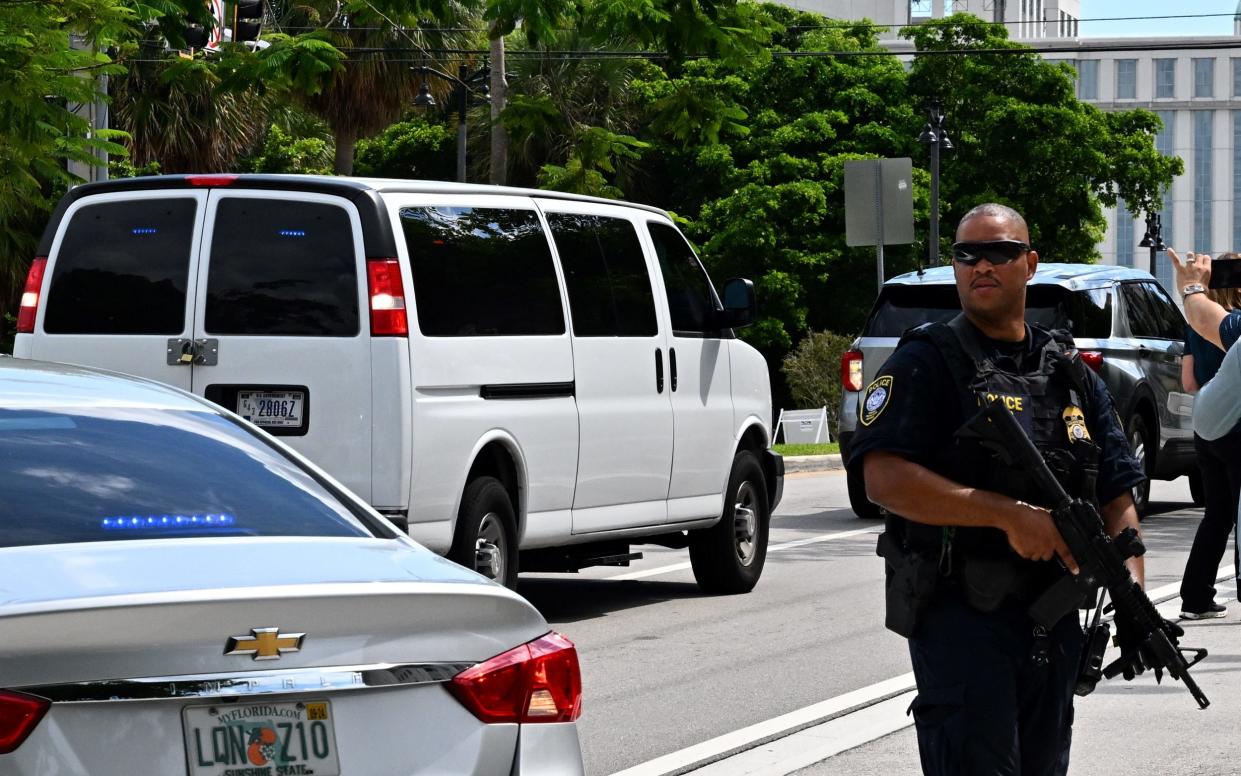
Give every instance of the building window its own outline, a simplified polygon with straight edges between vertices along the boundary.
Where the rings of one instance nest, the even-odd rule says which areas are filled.
[[[1155,89],[1154,94],[1155,98],[1175,98],[1175,71],[1176,59],[1154,59],[1155,75]]]
[[[1193,97],[1213,98],[1214,96],[1215,58],[1196,58],[1193,59],[1194,85]]]
[[[1084,100],[1098,100],[1098,82],[1099,60],[1079,60],[1077,64],[1079,76],[1078,87],[1078,98]]]
[[[1124,198],[1118,198],[1117,207],[1116,230],[1116,262],[1118,266],[1133,267],[1135,250],[1134,235],[1134,220],[1127,208]]]
[[[1193,119],[1194,215],[1194,251],[1212,253],[1212,235],[1213,151],[1213,127],[1214,111],[1193,111]]]
[[[1174,123],[1175,111],[1155,111],[1162,123],[1162,128],[1156,136],[1155,142],[1157,151],[1164,156],[1171,156],[1175,154],[1175,128]],[[1163,193],[1162,207],[1159,212],[1162,228],[1161,236],[1165,244],[1175,245],[1174,224],[1174,203],[1172,191],[1169,189]],[[1156,252],[1155,257],[1155,266],[1148,269],[1157,278],[1164,287],[1170,289],[1173,285],[1172,269],[1166,252]]]
[[[1233,135],[1233,209],[1232,246],[1241,245],[1241,111],[1232,111]]]
[[[1241,58],[1231,58],[1232,70],[1232,97],[1241,97]]]
[[[1116,71],[1116,99],[1136,99],[1136,81],[1137,59],[1120,59],[1115,61]]]

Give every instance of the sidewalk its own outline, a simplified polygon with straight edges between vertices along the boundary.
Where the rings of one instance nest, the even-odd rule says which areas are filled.
[[[1200,710],[1182,684],[1165,678],[1158,686],[1149,672],[1129,683],[1121,679],[1102,682],[1091,696],[1077,699],[1070,773],[1098,776],[1130,776],[1152,774],[1163,776],[1236,776],[1241,774],[1241,735],[1237,734],[1241,705],[1241,605],[1230,600],[1227,618],[1181,623],[1186,632],[1182,645],[1206,648],[1210,655],[1190,672],[1212,703],[1208,709]],[[797,772],[798,776],[919,774],[917,746],[913,727],[906,728]],[[1164,616],[1174,615],[1179,598],[1159,607]]]

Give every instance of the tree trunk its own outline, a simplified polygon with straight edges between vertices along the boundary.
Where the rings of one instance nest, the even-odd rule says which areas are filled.
[[[354,153],[357,140],[357,131],[350,129],[342,129],[335,132],[334,172],[338,175],[352,175],[354,163]]]
[[[504,41],[502,37],[493,37],[490,41],[490,84],[491,98],[490,113],[491,119],[490,164],[490,183],[497,185],[505,185],[507,178],[508,135],[500,120],[500,115],[507,103],[507,81],[505,75],[505,56]]]

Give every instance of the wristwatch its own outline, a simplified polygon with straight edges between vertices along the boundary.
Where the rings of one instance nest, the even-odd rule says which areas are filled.
[[[1200,283],[1192,283],[1184,286],[1181,290],[1182,297],[1184,298],[1194,294],[1203,293],[1207,292],[1207,287]]]

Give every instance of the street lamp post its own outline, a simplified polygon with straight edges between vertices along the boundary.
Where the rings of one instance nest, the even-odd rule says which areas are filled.
[[[469,73],[466,64],[460,64],[457,77],[424,65],[417,68],[424,77],[414,101],[414,107],[423,108],[435,107],[437,103],[430,91],[427,78],[430,74],[453,83],[458,116],[456,180],[460,182],[466,182],[466,153],[467,131],[466,118],[469,94],[472,90],[470,83],[486,76],[490,69],[485,65],[473,74]],[[484,80],[484,87],[481,93],[486,96],[487,92]]]
[[[929,146],[930,153],[931,175],[930,230],[928,252],[928,266],[937,266],[939,262],[939,181],[940,151],[951,151],[954,147],[944,125],[947,117],[940,100],[932,100],[927,109],[928,121],[919,137],[919,142]]]
[[[1167,248],[1162,239],[1162,226],[1160,213],[1153,211],[1149,211],[1145,220],[1146,230],[1138,247],[1150,248],[1150,256],[1149,270],[1151,274],[1156,274],[1156,257],[1158,252]]]

